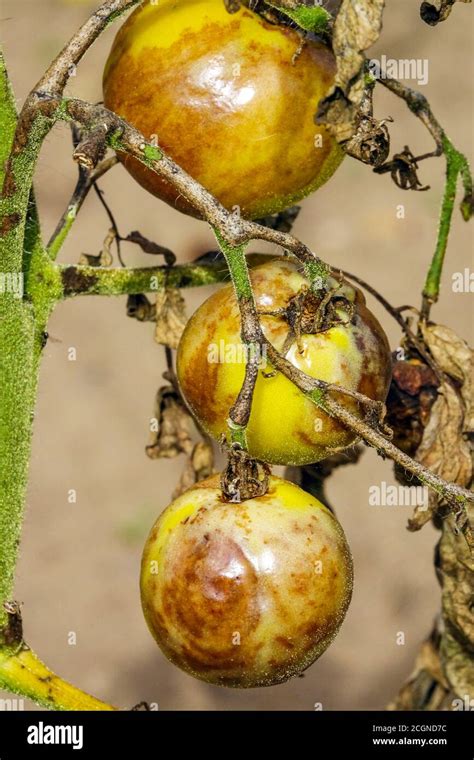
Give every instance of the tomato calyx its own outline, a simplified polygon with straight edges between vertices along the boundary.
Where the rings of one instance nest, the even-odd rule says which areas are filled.
[[[228,449],[228,463],[221,475],[221,489],[224,500],[233,503],[239,503],[243,501],[265,495],[268,489],[271,470],[268,464],[252,458],[240,445],[234,443]]]
[[[338,284],[325,290],[315,291],[305,285],[293,296],[289,299],[285,307],[271,311],[259,311],[260,316],[274,316],[282,318],[289,325],[289,331],[281,353],[285,356],[292,344],[296,341],[299,352],[303,353],[301,338],[303,334],[316,334],[325,332],[338,325],[347,325],[353,322],[355,314],[355,304],[339,292],[343,283],[339,282]]]

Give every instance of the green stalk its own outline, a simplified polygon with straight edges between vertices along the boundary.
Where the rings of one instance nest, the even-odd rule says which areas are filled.
[[[247,244],[234,247],[227,244],[218,230],[214,229],[214,233],[218,242],[220,248],[226,260],[234,287],[238,301],[245,299],[249,300],[253,299],[253,293],[246,260],[245,255]]]
[[[423,293],[423,303],[422,314],[426,319],[429,315],[430,306],[438,300],[439,296],[441,279],[456,197],[458,178],[461,174],[465,193],[464,199],[461,205],[461,210],[463,217],[467,222],[473,212],[471,207],[472,197],[472,180],[468,162],[464,155],[454,148],[447,136],[443,134],[443,148],[446,161],[446,179],[443,199],[441,208],[437,239],[435,251],[426,278]]]
[[[156,292],[166,287],[173,288],[183,288],[209,285],[228,280],[229,273],[225,265],[220,262],[216,264],[201,265],[197,264],[178,265],[171,267],[164,266],[136,268],[104,268],[80,265],[74,266],[58,266],[56,270],[61,280],[63,298],[69,298],[84,295],[118,296],[123,295]]]
[[[226,242],[217,229],[213,230],[221,250],[226,260],[241,314],[246,310],[255,310],[254,298],[245,254],[246,244],[234,247]],[[248,375],[249,366],[247,362],[244,385],[230,413],[228,424],[229,433],[231,442],[239,444],[242,449],[247,450],[246,428],[248,420],[243,424],[239,424],[232,419],[232,414],[241,404],[243,407],[242,396],[246,383],[251,383],[253,392],[253,385]],[[257,352],[253,355],[258,356],[259,344],[252,335],[246,333],[245,325],[242,320],[241,329],[242,342],[247,346],[250,357],[253,351]]]
[[[11,598],[22,514],[27,482],[27,471],[30,449],[31,424],[34,396],[32,383],[33,365],[34,321],[31,308],[13,292],[7,288],[7,282],[20,284],[22,272],[22,246],[15,245],[15,240],[10,240],[8,245],[4,244],[0,250],[1,272],[4,282],[0,296],[0,387],[1,391],[0,422],[0,628],[7,624],[8,616],[2,604]],[[14,100],[3,57],[0,53],[0,123],[2,138],[0,149],[1,185],[4,180],[4,166],[12,145],[17,120]],[[9,216],[0,216],[3,231],[9,224]]]

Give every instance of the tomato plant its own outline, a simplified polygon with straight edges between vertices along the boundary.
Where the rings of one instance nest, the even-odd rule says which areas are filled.
[[[430,318],[439,293],[458,186],[462,186],[461,215],[468,222],[473,210],[472,179],[467,159],[452,143],[424,96],[390,76],[375,77],[365,53],[381,32],[384,0],[342,0],[326,10],[308,1],[167,0],[140,5],[120,29],[104,71],[104,105],[67,96],[66,86],[87,50],[111,22],[138,4],[138,0],[106,0],[76,32],[31,91],[18,112],[2,55],[0,59],[0,276],[0,686],[51,709],[115,709],[53,674],[24,640],[20,604],[14,599],[14,578],[25,503],[38,378],[51,315],[58,304],[76,296],[127,296],[127,315],[155,324],[155,341],[166,348],[166,385],[157,392],[154,436],[146,451],[154,459],[186,454],[186,465],[170,506],[158,518],[144,547],[140,593],[148,626],[166,655],[186,672],[217,685],[248,687],[276,684],[300,673],[325,651],[344,619],[352,589],[352,560],[341,525],[326,502],[324,482],[334,470],[359,456],[353,444],[362,442],[393,462],[397,479],[431,489],[425,510],[416,509],[407,526],[414,532],[430,521],[441,533],[435,564],[442,584],[441,617],[423,647],[417,669],[393,703],[397,709],[453,709],[472,686],[472,524],[472,351],[455,332]],[[398,192],[428,190],[418,175],[424,160],[443,155],[447,175],[435,245],[418,309],[409,303],[397,308],[358,275],[340,272],[291,233],[299,209],[292,206],[330,178],[345,154],[358,161],[358,170],[393,178]],[[136,231],[123,236],[96,183],[119,161],[150,193],[210,225],[219,249],[186,265],[170,251]],[[75,190],[49,241],[45,241],[33,181],[42,145],[55,124],[69,124],[79,174]],[[90,190],[95,188],[112,224],[99,256],[86,255],[75,265],[56,260]],[[435,147],[418,156],[407,146],[390,156],[389,119],[375,117],[373,94],[380,86],[401,99],[428,130]],[[373,296],[402,331],[394,367],[385,332],[367,306],[359,286]],[[187,321],[182,293],[185,288],[225,283]],[[163,261],[149,267],[126,267],[119,246],[124,241]],[[434,26],[447,18],[454,3],[442,1],[439,8],[423,2],[420,20]],[[209,434],[221,442],[226,460],[217,476]],[[271,464],[297,465],[286,474],[306,488],[271,474]],[[271,256],[247,250],[256,241],[272,244]],[[197,421],[193,439],[189,408]],[[119,266],[112,266],[115,243]]]

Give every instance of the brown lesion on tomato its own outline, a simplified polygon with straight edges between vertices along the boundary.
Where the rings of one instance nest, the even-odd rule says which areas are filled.
[[[321,582],[321,577],[312,572],[302,572],[293,575],[292,582],[287,588],[287,595],[282,596],[278,588],[274,586],[269,587],[275,612],[286,627],[286,634],[274,637],[274,642],[289,652],[293,649],[297,649],[300,657],[315,650],[322,645],[327,645],[339,626],[342,618],[333,612],[334,606],[333,601],[340,596],[340,582],[333,578]],[[297,599],[304,600],[304,611],[301,615],[295,616],[294,604]],[[278,665],[282,673],[288,667],[291,661],[280,654]],[[297,642],[293,647],[289,647],[288,642]]]
[[[275,642],[284,648],[290,651],[295,649],[295,644],[289,637],[280,635],[275,637]]]
[[[183,369],[180,373],[180,384],[184,395],[191,408],[200,410],[200,415],[207,425],[212,425],[219,421],[221,413],[217,400],[217,389],[219,369],[220,364],[209,361],[208,352],[208,346],[211,340],[211,334],[208,332],[198,345],[192,349],[186,344],[184,352],[192,352],[190,357],[186,356],[183,363]]]
[[[346,445],[355,438],[354,434],[346,428],[343,424],[322,411],[318,411],[317,417],[315,419],[313,409],[309,406],[308,413],[314,421],[320,420],[322,424],[321,428],[324,432],[325,438],[329,441],[331,446]],[[326,450],[326,448],[321,442],[321,432],[317,430],[315,424],[313,423],[314,436],[303,429],[296,429],[294,435],[304,446],[315,447],[321,446],[321,450]],[[347,396],[337,393],[333,393],[334,398],[347,405]],[[312,405],[312,402],[307,403]]]
[[[303,651],[313,649],[324,642],[328,642],[338,629],[340,623],[338,616],[331,614],[326,614],[304,622],[299,628],[296,634],[299,640],[304,643],[302,647]]]
[[[174,639],[173,630],[178,630],[183,642],[179,648],[189,667],[198,670],[207,668],[226,671],[239,665],[251,666],[256,654],[251,642],[251,635],[257,626],[260,615],[258,601],[258,579],[254,568],[237,543],[218,530],[208,532],[206,539],[183,541],[171,566],[167,568],[167,576],[171,578],[162,591],[163,606],[161,615],[151,611],[160,629],[166,631],[168,644],[179,656]],[[232,640],[236,633],[240,638],[240,645],[236,645]]]
[[[198,524],[204,520],[206,516],[208,509],[204,506],[200,506],[193,515],[188,518],[191,524]],[[204,534],[203,539],[208,541],[209,537],[208,534]]]
[[[215,474],[204,480],[199,481],[193,485],[193,488],[198,489],[207,489],[218,490],[220,487],[220,474]]]
[[[120,35],[104,77],[104,104],[137,127],[148,138],[157,133],[160,145],[192,176],[206,185],[206,155],[211,146],[216,150],[223,141],[223,117],[227,134],[234,126],[233,141],[238,141],[239,114],[249,109],[236,98],[232,103],[193,84],[191,73],[199,60],[209,60],[214,54],[235,61],[234,48],[239,39],[240,17],[224,25],[208,21],[198,30],[183,30],[178,40],[168,47],[148,47],[133,55],[127,42],[127,35],[139,34],[140,30],[124,29]],[[255,83],[256,71],[280,72],[281,86],[287,94],[293,94],[293,108],[282,111],[282,134],[289,140],[300,129],[312,80],[317,65],[320,69],[322,92],[331,84],[334,72],[334,57],[324,46],[307,45],[295,66],[269,40],[266,44],[253,43],[245,48],[243,65],[239,80],[239,88]],[[302,157],[298,164],[286,167],[296,177],[285,180],[285,165],[272,172],[273,188],[271,197],[284,198],[291,194],[300,196],[312,183],[318,168],[324,164],[333,149],[333,140],[322,127],[315,127],[323,136],[322,146],[312,150],[308,144],[308,156]],[[215,161],[212,191],[224,205],[239,204],[244,215],[255,205],[260,206],[269,185],[269,176],[263,176],[261,182],[253,169],[241,170],[237,182],[229,189],[225,169],[219,174],[219,161]],[[119,154],[120,160],[143,187],[179,210],[199,217],[190,203],[172,186],[133,157]],[[298,39],[294,31],[264,24],[266,29]],[[248,138],[242,135],[241,152],[249,150]],[[181,118],[175,116],[178,92]],[[188,146],[190,131],[195,137],[193,147]],[[240,199],[238,187],[245,188]],[[196,150],[195,145],[200,143],[202,150]],[[214,117],[209,118],[210,107]]]
[[[369,309],[365,305],[365,299],[357,307],[358,318],[356,326],[361,328],[355,332],[356,344],[360,351],[363,361],[364,370],[369,371],[374,375],[374,395],[370,396],[375,400],[384,401],[387,395],[392,372],[390,347],[386,336],[379,322]],[[373,362],[374,367],[368,367],[369,362]],[[366,395],[370,395],[364,391],[359,390]],[[364,341],[364,332],[367,337]]]
[[[205,427],[217,436],[222,432],[231,407],[235,401],[235,396],[218,392],[219,375],[226,372],[226,366],[221,361],[220,350],[220,345],[214,345],[216,340],[216,325],[220,322],[226,325],[226,345],[233,346],[240,329],[238,311],[232,291],[226,287],[212,295],[212,306],[208,304],[207,312],[211,311],[217,317],[209,322],[198,322],[200,340],[195,346],[186,340],[187,331],[192,330],[193,325],[189,323],[184,334],[178,355],[178,370],[182,391],[191,408],[199,411],[199,416]],[[217,356],[211,356],[210,351],[212,347]],[[244,369],[244,364],[242,364],[242,377]],[[235,316],[233,308],[235,304]]]
[[[311,447],[315,445],[314,438],[308,435],[306,431],[302,429],[295,429],[295,437],[305,446]],[[316,438],[316,432],[315,435]]]

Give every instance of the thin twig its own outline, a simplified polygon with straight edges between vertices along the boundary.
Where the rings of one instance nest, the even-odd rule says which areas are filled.
[[[387,76],[384,71],[376,81],[381,84],[393,93],[405,101],[409,109],[421,120],[432,136],[435,142],[436,147],[433,153],[436,157],[442,155],[443,151],[443,139],[444,131],[432,112],[430,105],[426,97],[421,93],[403,84],[397,80]]]
[[[393,307],[383,295],[379,293],[376,289],[361,278],[344,270],[335,267],[336,270],[341,272],[346,277],[359,285],[376,299],[396,321],[403,331],[409,343],[425,361],[433,371],[440,382],[444,380],[444,375],[422,342],[410,328],[406,320],[402,317],[401,312],[413,307],[405,306],[398,308]]]
[[[47,245],[47,250],[51,258],[55,259],[81,208],[92,186],[114,166],[119,162],[116,156],[110,156],[97,165],[95,169],[90,172],[81,166],[79,169],[79,177],[75,188],[67,207],[57,225]]]
[[[340,421],[347,427],[355,432],[382,455],[387,456],[413,475],[430,487],[440,496],[450,503],[450,507],[455,507],[457,512],[461,506],[467,502],[474,503],[474,493],[452,483],[447,482],[400,450],[379,431],[356,416],[332,397],[330,393],[324,391],[321,382],[309,377],[283,357],[278,352],[266,339],[267,355],[272,365],[289,379],[312,400],[332,417]]]
[[[93,188],[97,195],[101,204],[106,212],[112,228],[117,251],[117,255],[119,262],[122,267],[127,266],[123,260],[121,252],[121,242],[124,238],[121,237],[115,218],[109,206],[105,200],[103,191],[98,186],[96,182],[93,183]]]

